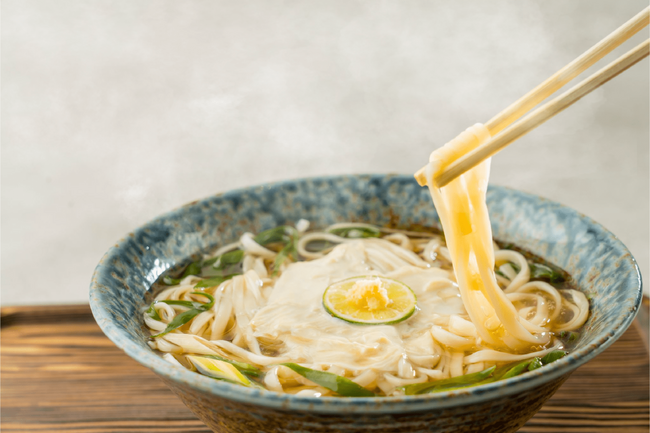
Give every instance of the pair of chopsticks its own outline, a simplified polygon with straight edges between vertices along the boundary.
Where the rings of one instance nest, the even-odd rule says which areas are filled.
[[[517,121],[521,117],[538,104],[649,24],[650,20],[650,6],[635,16],[605,38],[498,114],[485,125],[492,136],[490,140],[452,162],[433,180],[441,188],[454,179],[493,155],[517,139],[546,121],[600,86],[632,66],[650,54],[650,38],[572,88],[543,105]],[[414,175],[421,186],[426,185],[425,166]]]

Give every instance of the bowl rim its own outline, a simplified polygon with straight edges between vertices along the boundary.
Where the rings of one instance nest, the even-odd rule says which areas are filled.
[[[608,238],[619,251],[626,274],[626,286],[632,285],[636,292],[632,307],[616,318],[613,329],[601,331],[587,346],[571,352],[565,357],[539,369],[508,379],[466,389],[414,396],[341,398],[337,397],[307,397],[239,386],[211,379],[170,363],[151,350],[136,344],[125,331],[114,324],[111,315],[101,301],[99,282],[99,277],[109,269],[106,265],[119,251],[126,240],[157,223],[182,214],[188,209],[219,198],[232,196],[263,187],[280,187],[298,182],[339,179],[349,177],[360,179],[368,177],[400,177],[413,179],[411,175],[384,174],[356,174],[312,177],[293,179],[241,188],[196,200],[165,213],[141,226],[120,240],[106,252],[94,271],[90,286],[90,305],[94,317],[103,332],[113,343],[136,361],[152,370],[165,379],[200,392],[235,401],[273,409],[331,414],[352,413],[376,414],[381,413],[406,413],[468,405],[527,391],[570,373],[602,352],[617,340],[628,328],[636,316],[643,296],[641,275],[636,261],[625,245],[613,234],[599,223],[572,208],[537,195],[489,183],[489,190],[505,190],[509,194],[521,195],[529,199],[542,200],[584,221],[600,234]]]

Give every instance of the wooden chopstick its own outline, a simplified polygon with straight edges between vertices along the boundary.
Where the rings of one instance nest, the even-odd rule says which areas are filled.
[[[581,73],[650,23],[650,7],[647,7],[591,48],[574,60],[515,102],[494,117],[485,125],[493,137],[487,145],[493,143],[501,132],[536,105]],[[468,155],[452,163],[442,172],[436,180],[439,186],[443,186],[439,180],[445,180],[444,184],[461,174],[480,162],[479,159],[471,165],[464,165],[464,170],[460,171],[456,167],[454,176],[449,178],[446,174],[449,170],[459,165],[462,160],[466,160]],[[426,166],[417,172],[415,176],[421,186],[426,184],[425,171]],[[491,155],[516,139],[514,138],[505,144],[495,143],[500,146]],[[552,114],[530,128],[532,129],[554,115]],[[563,107],[560,111],[586,94],[586,92],[579,97]],[[601,83],[602,84],[627,68],[620,71]],[[528,130],[520,133],[517,137],[524,135]],[[623,60],[624,56],[618,59]],[[615,62],[608,66],[612,66]],[[608,68],[604,68],[601,72]]]
[[[627,53],[600,70],[569,90],[535,110],[514,124],[508,127],[489,141],[451,163],[436,179],[436,184],[440,187],[444,186],[452,180],[491,156],[509,144],[546,121],[597,88],[632,66],[650,54],[650,38]]]
[[[515,102],[488,121],[485,125],[493,137],[522,116],[531,109],[595,63],[650,23],[650,7],[647,7],[602,40]]]

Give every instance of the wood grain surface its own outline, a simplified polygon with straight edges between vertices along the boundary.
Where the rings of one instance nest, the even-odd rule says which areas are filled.
[[[1,416],[0,427],[3,432],[65,432],[88,433],[127,432],[210,432],[153,373],[127,356],[105,337],[93,319],[89,306],[19,307],[1,309]],[[560,432],[645,433],[649,431],[649,363],[646,334],[637,320],[621,339],[594,360],[578,369],[536,416],[523,427],[519,432]]]

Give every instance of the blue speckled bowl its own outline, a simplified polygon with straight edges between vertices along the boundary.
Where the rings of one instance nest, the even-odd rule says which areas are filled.
[[[430,395],[395,398],[320,398],[298,397],[236,386],[214,380],[171,365],[153,352],[146,343],[148,334],[143,328],[142,313],[146,307],[145,292],[164,271],[194,254],[234,240],[246,231],[256,232],[304,218],[321,227],[340,221],[365,221],[380,225],[391,223],[406,226],[413,224],[438,225],[437,218],[427,190],[418,186],[410,176],[386,175],[359,175],[295,180],[234,191],[189,204],[160,217],[133,232],[109,250],[96,268],[90,287],[90,302],[94,316],[105,334],[131,357],[154,371],[213,430],[221,432],[487,432],[491,433],[516,431],[532,416],[574,370],[600,353],[622,335],[634,318],[642,296],[640,275],[634,258],[618,239],[596,222],[562,205],[518,191],[492,186],[487,196],[495,238],[515,244],[568,271],[583,291],[591,297],[591,313],[578,346],[570,355],[550,365],[511,379],[474,388]]]

